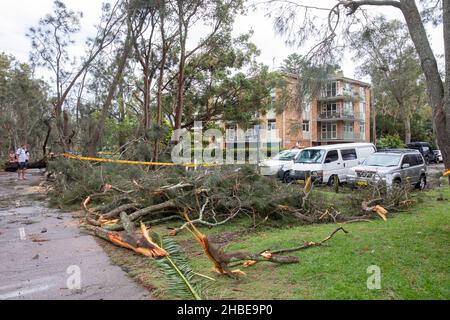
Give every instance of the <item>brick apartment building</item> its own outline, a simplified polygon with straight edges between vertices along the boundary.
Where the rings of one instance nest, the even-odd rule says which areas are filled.
[[[295,97],[298,93],[296,89],[298,79],[292,76],[287,76],[289,101],[281,114],[277,114],[274,110],[269,110],[266,114],[258,115],[261,129],[267,129],[267,136],[262,138],[261,143],[265,145],[272,145],[277,144],[282,148],[291,148],[296,146],[302,148],[314,146],[340,143],[363,142],[370,142],[371,101],[372,101],[370,84],[345,77],[341,74],[329,78],[318,97],[314,97],[300,112]],[[228,137],[225,143],[239,143],[242,138],[234,137]],[[280,98],[281,90],[275,90],[272,97],[273,102]],[[235,125],[226,123],[225,128],[237,129]],[[254,138],[247,134],[245,138]]]

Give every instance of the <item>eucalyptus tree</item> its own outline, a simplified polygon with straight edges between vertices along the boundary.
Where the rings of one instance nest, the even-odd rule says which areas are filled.
[[[232,37],[231,30],[227,30],[219,33],[209,39],[205,46],[194,55],[186,66],[185,85],[185,110],[183,128],[192,128],[195,121],[201,121],[207,125],[214,125],[219,121],[227,120],[239,122],[242,126],[248,126],[253,119],[256,112],[265,112],[271,104],[271,92],[277,85],[281,88],[283,83],[281,77],[268,71],[268,68],[257,63],[256,59],[260,52],[254,44],[250,41],[251,33],[241,35],[235,38]],[[173,113],[172,118],[176,118]]]
[[[56,120],[60,143],[63,149],[69,148],[68,141],[68,113],[63,120],[63,108],[68,97],[80,79],[102,51],[112,43],[119,32],[124,23],[123,14],[120,8],[123,0],[117,0],[114,5],[103,4],[101,21],[97,28],[98,32],[94,38],[88,40],[87,44],[88,48],[85,57],[80,62],[70,56],[70,46],[74,44],[74,35],[80,31],[80,20],[83,16],[83,13],[70,10],[63,1],[55,0],[53,12],[41,19],[37,27],[30,28],[27,36],[31,39],[32,49],[30,59],[34,65],[47,68],[53,74],[53,95],[54,116]]]
[[[397,117],[404,123],[404,140],[405,144],[411,143],[411,121],[413,113],[427,104],[426,95],[425,81],[418,56],[405,26],[398,20],[387,21],[382,17],[378,17],[374,22],[365,26],[362,31],[354,33],[351,44],[355,51],[355,59],[361,59],[360,74],[371,76],[375,96],[384,104],[388,103],[388,109],[384,108],[384,113]]]
[[[185,78],[186,65],[189,58],[206,45],[209,40],[220,31],[231,27],[234,21],[235,15],[242,10],[242,0],[170,0],[169,2],[175,15],[178,27],[179,60],[177,78],[177,100],[175,108],[175,129],[180,129],[182,126],[184,106]],[[201,23],[210,27],[206,35],[193,49],[189,50],[187,46],[189,36],[194,26],[198,25]]]
[[[37,158],[40,154],[41,147],[44,143],[47,130],[45,122],[50,116],[50,111],[48,105],[48,86],[44,81],[34,78],[32,69],[28,64],[20,63],[12,57],[0,53],[0,153],[3,154],[9,149],[13,149],[22,143],[29,143],[33,156]]]

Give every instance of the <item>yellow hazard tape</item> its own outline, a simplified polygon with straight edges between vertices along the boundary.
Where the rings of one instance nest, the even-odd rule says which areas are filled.
[[[449,170],[443,174],[445,177],[448,176],[450,176],[450,170]]]
[[[179,164],[171,163],[149,162],[136,161],[122,160],[115,160],[111,159],[97,158],[78,156],[73,155],[65,153],[64,152],[63,156],[70,159],[74,159],[82,161],[86,161],[99,162],[110,163],[127,164],[136,165],[159,166],[168,166],[166,167],[182,166],[190,168],[199,167],[206,167],[221,166],[217,164],[203,164],[199,165],[193,164]]]

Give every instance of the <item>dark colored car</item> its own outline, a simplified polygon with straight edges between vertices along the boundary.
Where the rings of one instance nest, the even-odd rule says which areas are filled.
[[[414,142],[407,145],[408,148],[417,150],[421,153],[425,160],[427,164],[432,162],[437,163],[438,161],[437,157],[433,151],[433,150],[430,144],[426,142]]]

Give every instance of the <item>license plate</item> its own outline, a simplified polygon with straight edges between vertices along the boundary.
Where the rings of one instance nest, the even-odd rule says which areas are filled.
[[[357,181],[356,183],[357,185],[368,186],[368,182],[366,181]]]

